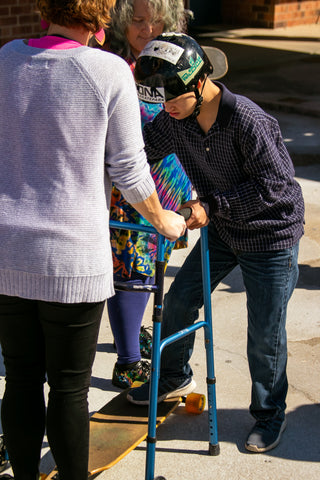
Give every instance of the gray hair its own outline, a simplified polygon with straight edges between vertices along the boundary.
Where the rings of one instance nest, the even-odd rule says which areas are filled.
[[[107,39],[108,47],[112,52],[117,54],[124,58],[128,58],[130,54],[130,47],[126,37],[126,32],[128,27],[132,21],[134,9],[134,4],[135,0],[117,0],[115,5],[111,10],[111,21],[107,33]],[[164,23],[164,27],[163,32],[186,32],[188,18],[192,17],[192,12],[185,10],[183,0],[147,0],[154,18],[161,17]]]

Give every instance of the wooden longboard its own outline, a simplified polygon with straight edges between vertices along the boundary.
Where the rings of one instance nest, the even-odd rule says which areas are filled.
[[[147,437],[148,429],[148,406],[138,406],[128,402],[126,397],[128,392],[127,389],[115,397],[91,417],[90,422],[89,468],[90,474],[96,474],[111,467],[120,460],[137,446]],[[181,399],[168,400],[158,404],[157,417],[157,426],[161,424],[179,404]]]
[[[124,390],[94,414],[90,419],[89,465],[89,478],[105,470],[109,469],[135,448],[147,437],[148,431],[148,406],[138,406],[131,403],[126,398],[128,390]],[[164,422],[167,417],[172,413],[182,400],[182,398],[176,398],[164,401],[158,404],[157,413],[157,426]],[[55,477],[57,470],[55,469],[45,478],[48,480]]]

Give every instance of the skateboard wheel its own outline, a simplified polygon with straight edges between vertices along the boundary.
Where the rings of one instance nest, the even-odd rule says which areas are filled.
[[[159,476],[154,479],[155,480],[166,480],[165,477],[161,476]]]
[[[192,393],[187,395],[185,402],[185,407],[187,412],[189,413],[200,414],[204,411],[206,398],[205,400],[205,395],[196,393]]]

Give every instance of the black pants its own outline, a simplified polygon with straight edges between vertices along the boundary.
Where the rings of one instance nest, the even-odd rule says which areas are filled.
[[[89,419],[87,396],[90,384],[92,364],[94,360],[100,323],[105,302],[86,304],[63,304],[30,300],[0,295],[0,339],[6,372],[6,386],[1,408],[1,419],[10,461],[13,469],[15,480],[36,480],[38,476],[42,442],[46,427],[49,444],[62,480],[86,480],[88,467]],[[50,389],[46,413],[43,385],[47,379]]]

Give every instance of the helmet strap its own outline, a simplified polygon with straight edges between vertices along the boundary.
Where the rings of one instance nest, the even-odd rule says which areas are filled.
[[[207,76],[206,76],[200,93],[198,88],[197,87],[194,91],[196,98],[196,104],[193,112],[190,116],[191,119],[194,119],[199,115],[201,106],[203,102],[203,97],[202,95],[203,91],[207,78]]]

